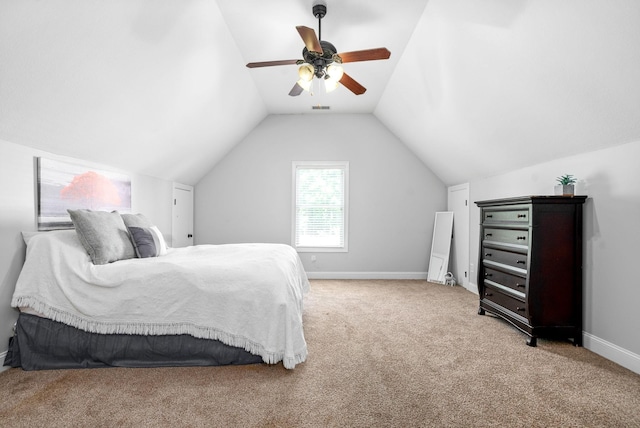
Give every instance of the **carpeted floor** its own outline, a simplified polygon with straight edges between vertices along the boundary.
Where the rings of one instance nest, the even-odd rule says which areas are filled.
[[[571,343],[539,340],[537,349],[526,346],[524,336],[498,318],[477,315],[477,296],[461,288],[416,281],[359,281],[313,280],[311,293],[305,298],[305,333],[309,349],[308,361],[289,371],[280,365],[139,369],[103,369],[27,372],[13,368],[0,374],[4,398],[0,404],[0,426],[15,427],[125,426],[260,427],[330,426],[393,427],[431,426],[464,427],[640,427],[640,376]]]

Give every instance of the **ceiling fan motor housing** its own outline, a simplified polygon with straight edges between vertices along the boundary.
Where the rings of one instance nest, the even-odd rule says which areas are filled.
[[[316,77],[320,78],[324,76],[326,67],[334,62],[336,58],[336,52],[337,50],[333,44],[327,41],[321,40],[320,44],[323,49],[323,53],[321,54],[310,51],[305,47],[302,53],[305,62],[313,65],[315,72],[314,71]]]

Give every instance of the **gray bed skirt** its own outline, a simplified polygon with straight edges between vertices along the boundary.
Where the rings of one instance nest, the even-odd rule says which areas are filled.
[[[101,334],[86,332],[59,322],[29,314],[21,313],[18,319],[14,336],[10,340],[9,347],[4,366],[21,367],[26,370],[114,367],[209,366],[262,363],[262,357],[250,353],[244,349],[230,346],[215,340],[201,339],[186,335],[164,335],[152,336],[113,334]]]

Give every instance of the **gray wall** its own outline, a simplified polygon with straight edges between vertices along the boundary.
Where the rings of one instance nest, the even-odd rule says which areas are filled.
[[[12,327],[18,312],[10,307],[10,302],[24,259],[26,248],[21,236],[21,231],[36,231],[35,167],[34,158],[39,157],[75,161],[70,159],[0,140],[0,354],[6,353],[8,340],[12,333]],[[171,229],[172,213],[171,209],[172,183],[167,181],[141,175],[129,174],[132,181],[132,212],[144,212],[159,228],[167,238],[167,242],[171,242]],[[118,171],[107,166],[93,164],[94,167]]]
[[[350,161],[350,180],[349,253],[299,253],[310,277],[426,277],[435,211],[446,210],[447,188],[432,172],[372,115],[322,114],[316,115],[270,115],[258,126],[196,185],[195,232],[196,243],[275,242],[291,244],[292,178],[292,161],[335,160]],[[311,263],[312,254],[318,259]]]
[[[470,183],[470,197],[472,201],[523,195],[552,195],[556,177],[565,174],[572,174],[578,178],[576,193],[590,196],[584,207],[584,318],[585,346],[640,373],[640,336],[637,330],[640,325],[640,312],[637,307],[640,297],[640,288],[636,284],[638,256],[637,244],[640,240],[640,170],[636,162],[640,157],[640,141],[606,149],[560,159]],[[478,262],[479,228],[479,209],[472,203],[470,215],[470,262],[475,266]],[[477,280],[475,271],[470,278],[476,284]]]

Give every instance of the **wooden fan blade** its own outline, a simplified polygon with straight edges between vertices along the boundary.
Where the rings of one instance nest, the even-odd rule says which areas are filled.
[[[366,92],[366,88],[364,87],[348,75],[345,72],[339,82],[356,95],[360,95]]]
[[[391,53],[388,49],[384,48],[375,48],[366,50],[354,51],[341,53],[337,54],[341,57],[343,63],[363,61],[388,59]]]
[[[254,62],[246,64],[246,67],[250,68],[267,67],[272,66],[289,65],[296,64],[298,60],[281,60],[277,61]]]
[[[308,51],[316,52],[322,54],[323,50],[314,30],[311,28],[303,26],[297,26],[296,28],[305,44]]]
[[[296,83],[291,90],[288,95],[291,96],[298,96],[302,93],[304,89],[299,85]]]

